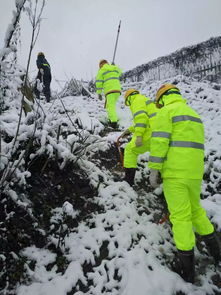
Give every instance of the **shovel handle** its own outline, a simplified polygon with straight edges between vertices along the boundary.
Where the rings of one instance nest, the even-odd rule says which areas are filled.
[[[158,223],[161,224],[162,224],[168,220],[169,219],[169,215],[166,215],[160,219]]]
[[[120,142],[120,138],[121,140],[122,136],[119,136],[117,139],[116,143],[115,143],[117,147],[119,153],[121,166],[123,167],[123,154],[120,148],[121,143]]]

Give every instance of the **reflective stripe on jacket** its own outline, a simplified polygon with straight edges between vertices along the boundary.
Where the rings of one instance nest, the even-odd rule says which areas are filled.
[[[104,64],[99,70],[96,77],[96,90],[97,94],[101,94],[103,90],[104,92],[105,96],[106,95],[113,92],[121,92],[121,86],[119,78],[122,72],[116,65],[111,65],[107,63],[108,64]]]
[[[163,96],[162,100],[165,106],[158,112],[151,138],[151,142],[149,162],[149,168],[160,170],[163,178],[176,178],[199,179],[203,178],[204,168],[204,128],[200,117],[192,108],[187,105],[185,100],[178,94],[170,94],[165,97]]]
[[[134,125],[128,128],[131,132],[132,132],[137,136],[142,136],[148,131],[150,137],[151,133],[151,129],[153,128],[153,123],[155,119],[158,110],[153,102],[148,98],[143,95],[139,94],[136,94],[131,96],[130,101],[130,107],[133,117]]]
[[[39,70],[42,69],[44,70],[44,75],[51,75],[51,70],[50,66],[48,62],[45,58],[46,57],[40,56],[39,55],[36,61],[37,66]]]

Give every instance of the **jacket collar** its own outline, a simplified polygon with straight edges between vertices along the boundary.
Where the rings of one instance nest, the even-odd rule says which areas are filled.
[[[186,99],[182,98],[182,96],[178,94],[171,94],[169,95],[164,95],[161,100],[163,102],[164,106],[174,103],[178,102],[182,103],[186,103]]]
[[[139,93],[132,95],[129,97],[130,107],[132,107],[132,105],[135,99],[137,99],[137,101],[139,101],[139,97],[143,98],[141,97],[145,96]]]
[[[110,64],[106,63],[100,68],[100,69],[104,70],[109,68]]]

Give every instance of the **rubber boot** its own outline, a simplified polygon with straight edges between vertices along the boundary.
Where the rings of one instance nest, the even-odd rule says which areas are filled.
[[[109,122],[109,126],[114,129],[118,129],[118,123],[116,122]]]
[[[212,234],[202,236],[203,239],[205,243],[209,253],[214,259],[215,265],[219,265],[217,264],[221,263],[221,259],[220,248],[217,235],[216,235],[215,232],[211,233]]]
[[[46,96],[46,101],[49,102],[50,102],[50,96]]]
[[[125,168],[125,176],[124,180],[128,182],[131,186],[134,185],[134,181],[136,170],[136,168]]]
[[[178,273],[186,282],[194,283],[195,268],[194,249],[187,251],[178,250],[177,256],[172,268],[174,272]]]

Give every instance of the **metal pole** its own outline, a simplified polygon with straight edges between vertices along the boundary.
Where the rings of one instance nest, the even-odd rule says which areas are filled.
[[[121,20],[120,20],[118,28],[117,36],[115,46],[114,53],[113,57],[112,64],[114,64],[115,56],[117,47],[119,34],[120,32]]]

